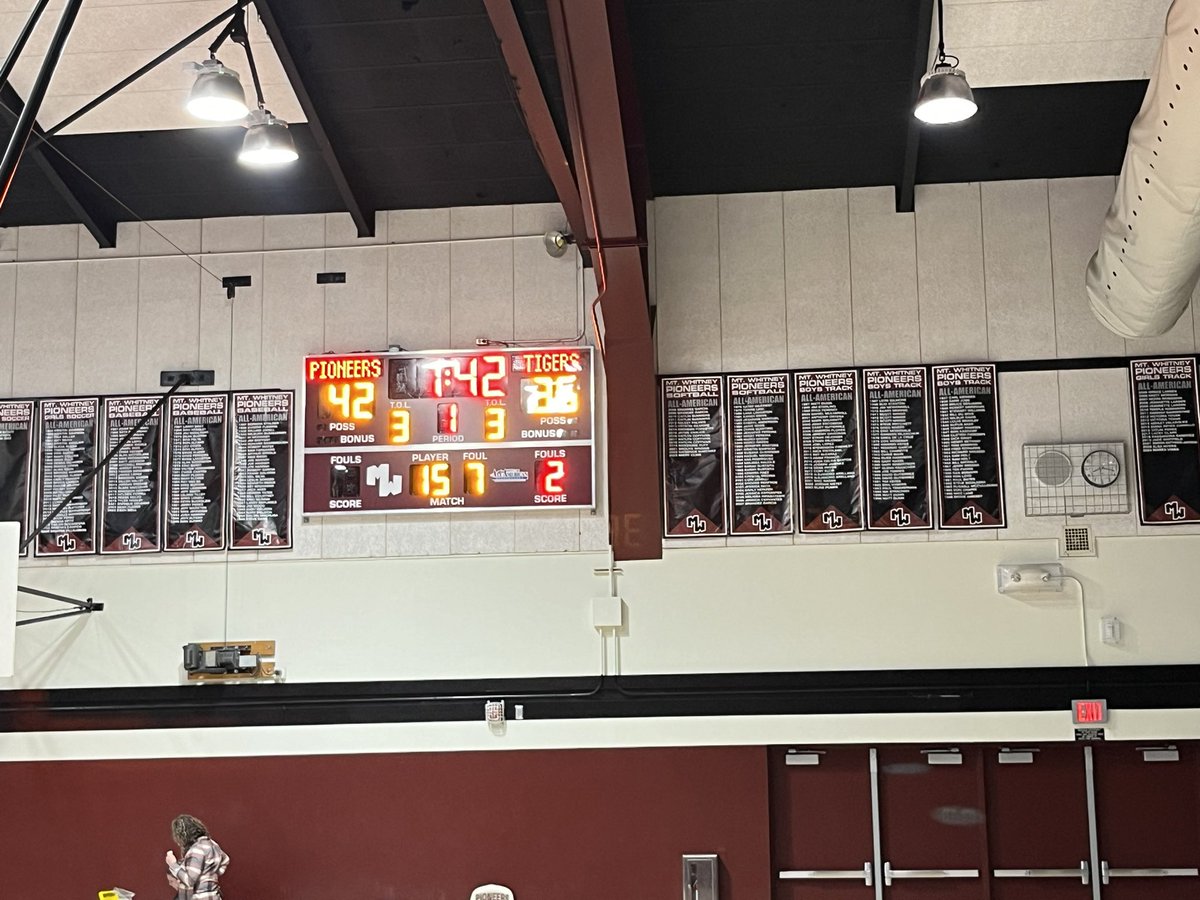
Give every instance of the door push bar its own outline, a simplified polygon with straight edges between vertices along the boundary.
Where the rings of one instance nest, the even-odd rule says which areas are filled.
[[[871,862],[866,862],[862,869],[839,870],[839,869],[791,870],[779,871],[780,880],[863,879],[867,887],[873,886],[873,867]]]
[[[994,877],[1001,878],[1079,878],[1084,886],[1089,884],[1089,866],[1087,861],[1081,861],[1077,868],[1038,868],[1016,869],[997,869],[993,870]]]
[[[1157,877],[1192,877],[1200,875],[1200,868],[1170,868],[1158,867],[1136,868],[1121,868],[1111,867],[1107,861],[1101,861],[1101,883],[1106,885],[1110,883],[1110,878],[1127,877],[1134,878]]]
[[[893,879],[930,879],[953,878],[970,878],[979,877],[980,873],[979,869],[893,869],[890,862],[884,862],[883,867],[884,886],[891,886]]]

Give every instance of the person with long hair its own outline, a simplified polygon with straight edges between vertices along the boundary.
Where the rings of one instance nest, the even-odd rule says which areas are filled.
[[[171,822],[172,837],[179,849],[180,858],[176,859],[175,851],[167,851],[165,858],[168,871],[168,884],[176,890],[179,900],[222,900],[219,878],[224,874],[229,863],[229,857],[209,835],[205,824],[191,815],[181,814]]]

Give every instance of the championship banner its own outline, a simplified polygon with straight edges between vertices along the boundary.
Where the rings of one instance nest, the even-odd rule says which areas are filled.
[[[1198,434],[1197,367],[1195,357],[1134,360],[1129,364],[1138,482],[1138,512],[1140,522],[1145,525],[1183,524],[1200,520],[1200,446]]]
[[[232,459],[230,540],[232,549],[285,549],[291,547],[292,442],[294,397],[291,391],[234,392],[232,423]]]
[[[724,444],[724,411],[722,399],[722,376],[663,377],[661,398],[664,441],[664,520],[665,536],[672,538],[708,537],[726,535]]]
[[[799,527],[801,532],[813,533],[863,530],[858,378],[853,370],[800,372],[795,376],[799,482]]]
[[[20,541],[24,543],[29,531],[29,490],[32,470],[33,452],[34,401],[30,400],[0,401],[0,521],[15,521],[20,523]],[[27,555],[27,549],[20,554]]]
[[[39,522],[54,511],[96,465],[99,398],[42,399],[38,405],[39,434],[38,445],[37,513]],[[94,479],[60,511],[34,541],[35,556],[85,555],[95,553],[96,511],[95,483]]]
[[[1004,492],[999,427],[996,367],[990,364],[932,366],[934,419],[936,438],[940,527],[946,529],[1005,528]]]
[[[101,523],[100,553],[105,554],[156,552],[161,549],[161,536],[162,412],[161,408],[130,437],[131,431],[159,400],[159,396],[107,397],[104,402],[104,423],[103,456],[129,435],[128,440],[106,466],[102,477],[100,497]]]
[[[226,443],[229,401],[228,394],[175,394],[168,401],[165,477],[165,550],[190,552],[223,550],[226,546]]]
[[[924,367],[866,369],[863,373],[866,438],[866,482],[868,501],[867,527],[871,529],[898,530],[918,530],[932,528],[930,474],[931,476],[926,371]]]
[[[789,438],[790,402],[787,373],[730,375],[726,379],[729,420],[729,474],[726,503],[730,512],[731,534],[792,534],[791,445]]]

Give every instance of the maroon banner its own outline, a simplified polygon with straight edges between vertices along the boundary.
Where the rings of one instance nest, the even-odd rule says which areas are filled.
[[[105,554],[156,552],[161,549],[161,517],[160,512],[162,453],[162,412],[161,408],[138,429],[109,461],[102,475],[100,499],[101,521],[100,553]],[[159,396],[107,397],[104,402],[104,422],[103,457],[124,439],[159,400]]]
[[[684,538],[717,536],[726,534],[725,485],[725,445],[722,376],[664,377],[661,382],[662,422],[664,445],[664,528],[666,538]]]
[[[48,399],[39,401],[38,474],[37,505],[39,523],[56,508],[96,466],[99,398]],[[40,532],[34,542],[35,556],[85,555],[95,553],[96,513],[96,496],[94,479]]]
[[[228,394],[176,394],[168,402],[165,477],[165,550],[189,552],[223,550],[226,545],[226,447],[229,401]]]
[[[234,392],[233,397],[232,428],[233,434],[230,515],[230,540],[232,550],[291,548],[292,438],[294,395],[291,391],[261,391],[257,392]]]

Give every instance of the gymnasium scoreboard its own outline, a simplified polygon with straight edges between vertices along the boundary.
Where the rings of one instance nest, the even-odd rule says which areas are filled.
[[[474,351],[358,353],[305,357],[303,513],[313,515],[471,509],[589,508],[594,505],[593,368],[590,347],[492,348]]]

